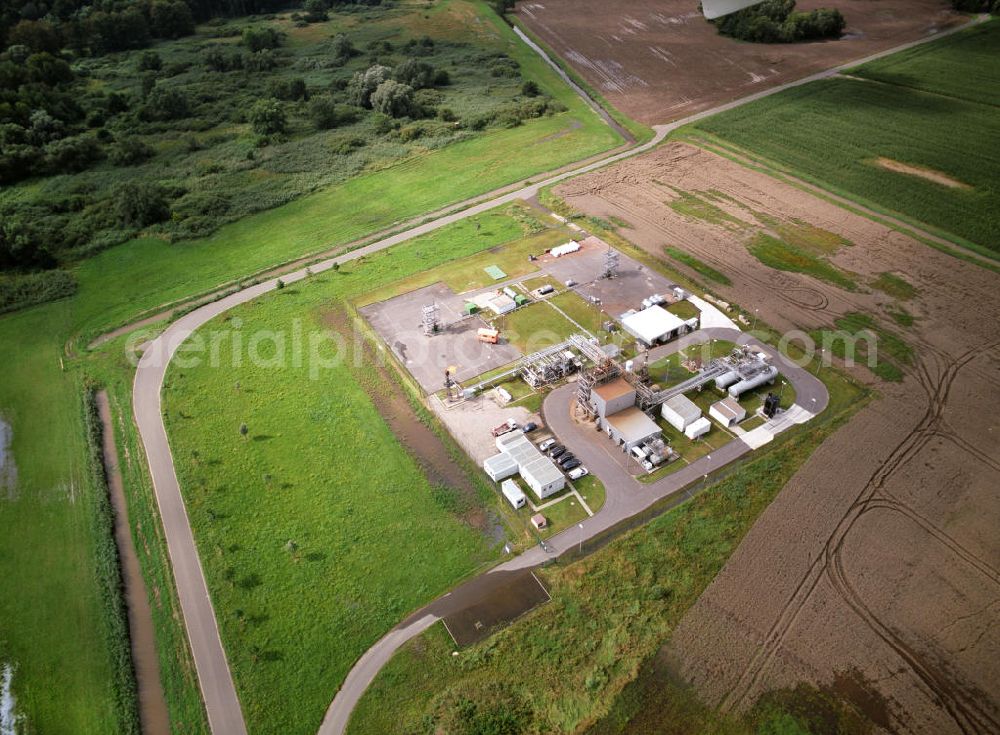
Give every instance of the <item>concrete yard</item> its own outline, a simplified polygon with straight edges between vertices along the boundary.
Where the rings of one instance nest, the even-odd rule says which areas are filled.
[[[426,392],[432,393],[444,388],[444,372],[449,367],[457,368],[453,377],[462,382],[517,360],[522,354],[515,346],[504,342],[495,345],[478,342],[476,330],[489,325],[480,317],[463,318],[462,309],[467,296],[458,295],[442,282],[391,299],[364,307],[360,311]],[[431,337],[424,335],[422,324],[422,307],[432,303],[438,303],[441,324],[446,325],[443,332]]]
[[[615,319],[629,309],[639,308],[642,299],[655,293],[661,294],[670,302],[674,301],[672,281],[619,251],[618,277],[609,280],[602,277],[608,245],[598,238],[591,236],[581,240],[582,247],[578,252],[560,257],[542,256],[537,260],[538,272],[459,294],[441,282],[363,307],[360,312],[428,394],[444,388],[444,371],[450,367],[456,368],[452,377],[466,385],[471,379],[516,361],[524,355],[518,347],[502,338],[497,345],[478,342],[476,331],[488,325],[484,317],[494,316],[488,311],[464,318],[463,307],[469,301],[509,285],[519,292],[525,291],[517,284],[548,276],[561,285],[571,280],[577,284],[572,288],[586,300],[596,303],[608,318]],[[442,331],[432,337],[425,336],[422,323],[422,308],[433,303],[437,303]]]

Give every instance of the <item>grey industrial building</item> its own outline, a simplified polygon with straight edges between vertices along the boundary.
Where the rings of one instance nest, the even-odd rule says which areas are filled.
[[[609,416],[603,419],[603,429],[614,442],[625,451],[629,451],[634,447],[659,437],[662,432],[657,423],[636,407],[632,406]]]

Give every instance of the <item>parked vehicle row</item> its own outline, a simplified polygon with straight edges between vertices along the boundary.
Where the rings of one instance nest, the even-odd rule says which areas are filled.
[[[548,438],[538,443],[538,448],[554,461],[556,465],[564,471],[571,480],[577,480],[590,473],[582,464],[582,463],[573,453],[568,451],[566,447],[558,443],[555,438]]]

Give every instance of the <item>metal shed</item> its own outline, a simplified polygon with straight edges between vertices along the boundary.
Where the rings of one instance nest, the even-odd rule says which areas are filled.
[[[661,415],[670,425],[679,431],[683,431],[703,414],[701,409],[684,395],[678,395],[669,399],[662,404]]]

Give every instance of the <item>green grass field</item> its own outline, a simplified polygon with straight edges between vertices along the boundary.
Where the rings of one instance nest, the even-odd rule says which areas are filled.
[[[502,337],[520,350],[525,355],[560,343],[578,331],[574,324],[546,303],[540,301],[529,304],[510,313],[493,318],[492,322],[495,327],[501,330]]]
[[[88,477],[81,407],[83,374],[108,385],[114,405],[133,530],[153,604],[161,663],[172,723],[178,732],[197,733],[207,730],[177,608],[142,451],[131,422],[131,368],[122,357],[123,340],[110,344],[98,356],[74,358],[66,343],[106,331],[164,303],[206,292],[288,260],[346,243],[424,213],[612,147],[621,141],[481,2],[464,3],[479,31],[496,35],[530,78],[567,107],[568,111],[415,156],[393,168],[374,171],[334,187],[228,225],[208,238],[172,244],[144,238],[107,250],[75,267],[81,290],[72,298],[0,317],[0,343],[9,359],[0,389],[0,414],[13,430],[12,453],[18,469],[17,500],[0,499],[0,524],[18,533],[0,535],[0,574],[9,593],[0,597],[0,660],[15,665],[14,688],[20,712],[33,732],[83,734],[121,731],[111,683],[114,673],[98,602],[90,508],[93,490]],[[524,234],[518,222],[481,219],[484,234],[496,224],[498,233]],[[471,254],[493,235],[469,236],[463,254]]]
[[[603,324],[607,318],[599,308],[587,301],[576,293],[571,291],[567,291],[551,298],[549,302],[556,306],[572,320],[602,341],[606,335],[603,331]]]
[[[245,355],[241,365],[185,367],[180,359],[171,367],[165,388],[165,413],[173,452],[233,672],[250,729],[255,732],[312,732],[356,657],[410,611],[498,556],[497,544],[453,514],[448,495],[435,490],[381,418],[351,368],[342,365],[323,370],[315,381],[309,377],[316,361],[286,361],[283,367],[252,365]],[[322,330],[328,307],[498,244],[496,238],[473,237],[475,222],[461,222],[396,248],[278,291],[202,327],[202,334],[240,322],[239,333],[250,336],[257,330],[294,330],[299,319],[305,345],[312,330]],[[271,343],[262,357],[275,357],[277,347]],[[528,306],[560,316],[546,304]]]
[[[543,572],[553,600],[486,640],[453,655],[454,645],[440,625],[406,645],[380,673],[357,707],[347,731],[352,735],[380,735],[418,731],[469,733],[486,731],[484,722],[508,722],[508,732],[574,732],[608,712],[627,683],[634,680],[724,563],[759,514],[833,426],[819,425],[763,454],[697,497],[578,562],[550,567]],[[676,732],[706,732],[693,725]],[[858,389],[851,388],[853,399],[858,399]]]
[[[825,258],[816,255],[800,247],[763,233],[758,233],[749,246],[749,250],[761,263],[774,269],[789,272],[802,273],[850,291],[856,290],[857,286],[849,274],[830,263]]]
[[[951,234],[997,256],[1000,228],[1000,157],[990,142],[1000,136],[1000,115],[996,115],[996,79],[1000,77],[1000,21],[993,20],[978,27],[854,70],[868,79],[832,78],[791,89],[697,123],[697,128],[820,185],[871,206]],[[916,175],[888,170],[875,163],[882,158],[939,172],[966,186],[950,187]]]

